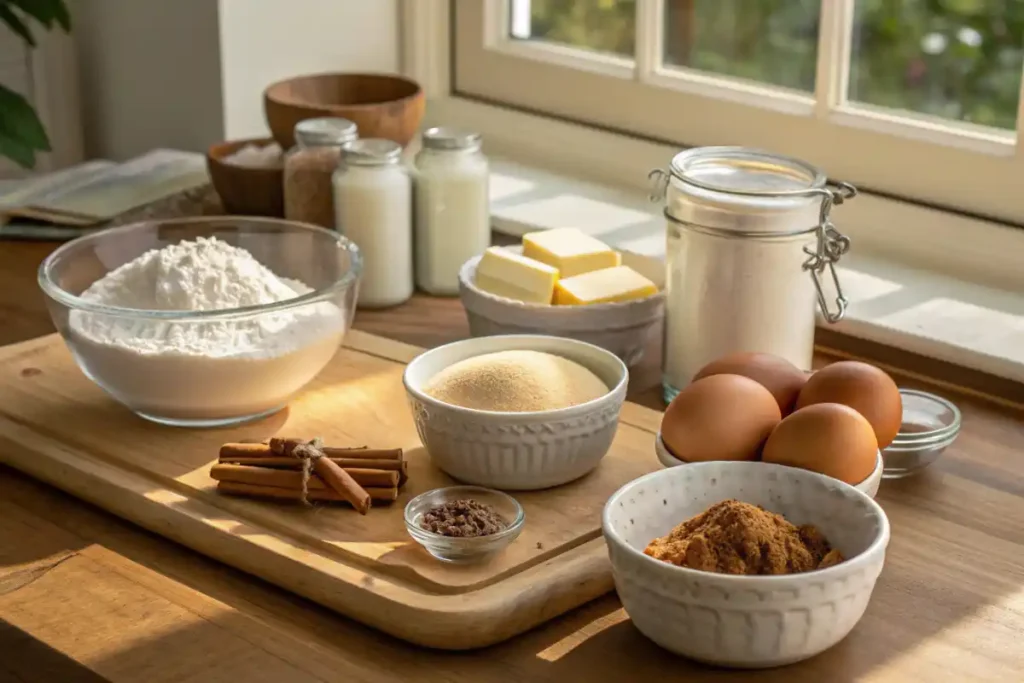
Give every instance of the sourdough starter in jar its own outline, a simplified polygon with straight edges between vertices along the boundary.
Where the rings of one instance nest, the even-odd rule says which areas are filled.
[[[666,188],[667,247],[666,306],[663,357],[663,387],[665,400],[671,400],[705,364],[735,352],[764,352],[783,357],[804,370],[811,370],[817,303],[828,305],[816,286],[814,277],[831,279],[831,266],[849,245],[827,220],[822,224],[823,202],[829,207],[856,192],[851,186],[843,185],[845,194],[825,188],[825,175],[806,163],[769,153],[735,147],[708,147],[685,151],[673,158]],[[847,302],[839,291],[836,310],[823,310],[830,323],[841,319]],[[820,244],[827,246],[829,258],[813,260]]]
[[[339,164],[342,144],[357,139],[357,125],[344,118],[317,118],[299,121],[294,130],[296,145],[285,156],[283,177],[284,205],[284,217],[289,220],[311,223],[329,229],[334,228],[335,218],[333,203],[332,177]]]
[[[382,139],[362,139],[345,144],[341,164],[333,177],[337,229],[358,245],[363,258],[363,273],[359,287],[358,306],[370,308],[397,305],[409,299],[413,292],[412,215],[412,181],[401,163],[402,148],[396,143]]]
[[[416,156],[414,169],[416,270],[416,283],[422,290],[439,295],[457,295],[459,288],[458,271],[466,261],[482,253],[490,245],[489,202],[489,171],[486,157],[481,152],[481,142],[479,134],[447,128],[431,128],[424,132],[422,139],[423,150]]]

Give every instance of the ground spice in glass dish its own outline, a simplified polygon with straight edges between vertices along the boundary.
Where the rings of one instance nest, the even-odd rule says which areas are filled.
[[[675,565],[710,572],[743,575],[775,575],[800,573],[828,567],[840,563],[844,559],[838,550],[832,548],[822,533],[813,525],[795,526],[781,516],[754,505],[735,500],[727,500],[714,505],[704,512],[683,522],[666,535],[651,542],[644,551],[649,556]]]
[[[508,522],[489,505],[472,499],[463,499],[448,502],[433,508],[424,514],[420,523],[421,528],[434,533],[451,537],[477,537],[491,535],[502,531],[508,527]]]

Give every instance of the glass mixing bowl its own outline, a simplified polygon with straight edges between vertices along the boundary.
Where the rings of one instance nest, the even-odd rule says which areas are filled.
[[[204,217],[145,222],[99,231],[62,245],[41,264],[37,277],[54,323],[84,373],[106,392],[142,417],[161,423],[182,426],[222,426],[256,419],[276,412],[320,372],[336,352],[353,320],[362,261],[357,246],[339,234],[311,225],[282,220],[242,217]],[[94,282],[146,252],[200,237],[213,237],[243,249],[279,277],[302,282],[313,291],[294,298],[270,304],[204,311],[160,310],[106,306],[79,296]],[[219,340],[211,350],[210,337]]]

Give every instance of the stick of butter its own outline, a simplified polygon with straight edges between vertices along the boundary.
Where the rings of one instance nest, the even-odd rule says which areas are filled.
[[[657,293],[657,287],[648,279],[627,266],[618,266],[587,273],[558,281],[554,299],[555,305],[581,305],[627,301],[646,297]]]
[[[523,239],[523,255],[557,268],[562,278],[569,278],[596,270],[615,267],[621,265],[621,255],[598,240],[574,228],[560,228],[526,234]]]
[[[484,291],[494,295],[530,303],[543,304],[551,304],[555,285],[560,274],[556,268],[499,247],[490,247],[483,254],[476,268],[475,281],[476,286]]]

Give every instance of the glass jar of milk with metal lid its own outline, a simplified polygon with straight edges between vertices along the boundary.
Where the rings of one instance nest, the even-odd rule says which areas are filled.
[[[339,163],[342,145],[358,137],[356,124],[344,118],[323,117],[304,120],[297,123],[294,129],[296,145],[286,153],[283,163],[284,218],[291,220],[310,223],[327,228],[334,228],[335,218],[333,204],[332,176]]]
[[[402,162],[402,147],[395,142],[383,139],[361,139],[344,144],[340,164],[334,174],[334,198],[337,230],[359,246],[363,259],[363,271],[359,287],[358,302],[359,307],[375,308],[396,305],[409,299],[413,293],[412,202],[411,180]]]
[[[727,354],[738,352],[763,352],[781,356],[803,370],[811,370],[817,305],[830,324],[842,320],[847,306],[834,265],[849,248],[849,241],[830,221],[831,208],[856,195],[856,188],[844,182],[830,188],[822,171],[802,161],[762,151],[738,147],[706,147],[683,151],[674,157],[668,171],[656,170],[650,175],[657,185],[652,200],[664,199],[667,228],[666,259],[666,312],[663,353],[663,394],[670,401],[704,365]]]
[[[439,295],[457,295],[459,287],[459,270],[465,262],[483,252],[490,245],[489,198],[489,164],[481,149],[481,136],[476,133],[450,128],[430,128],[422,134],[422,149],[416,156],[413,170],[415,206],[415,262],[416,284],[425,291]]]

